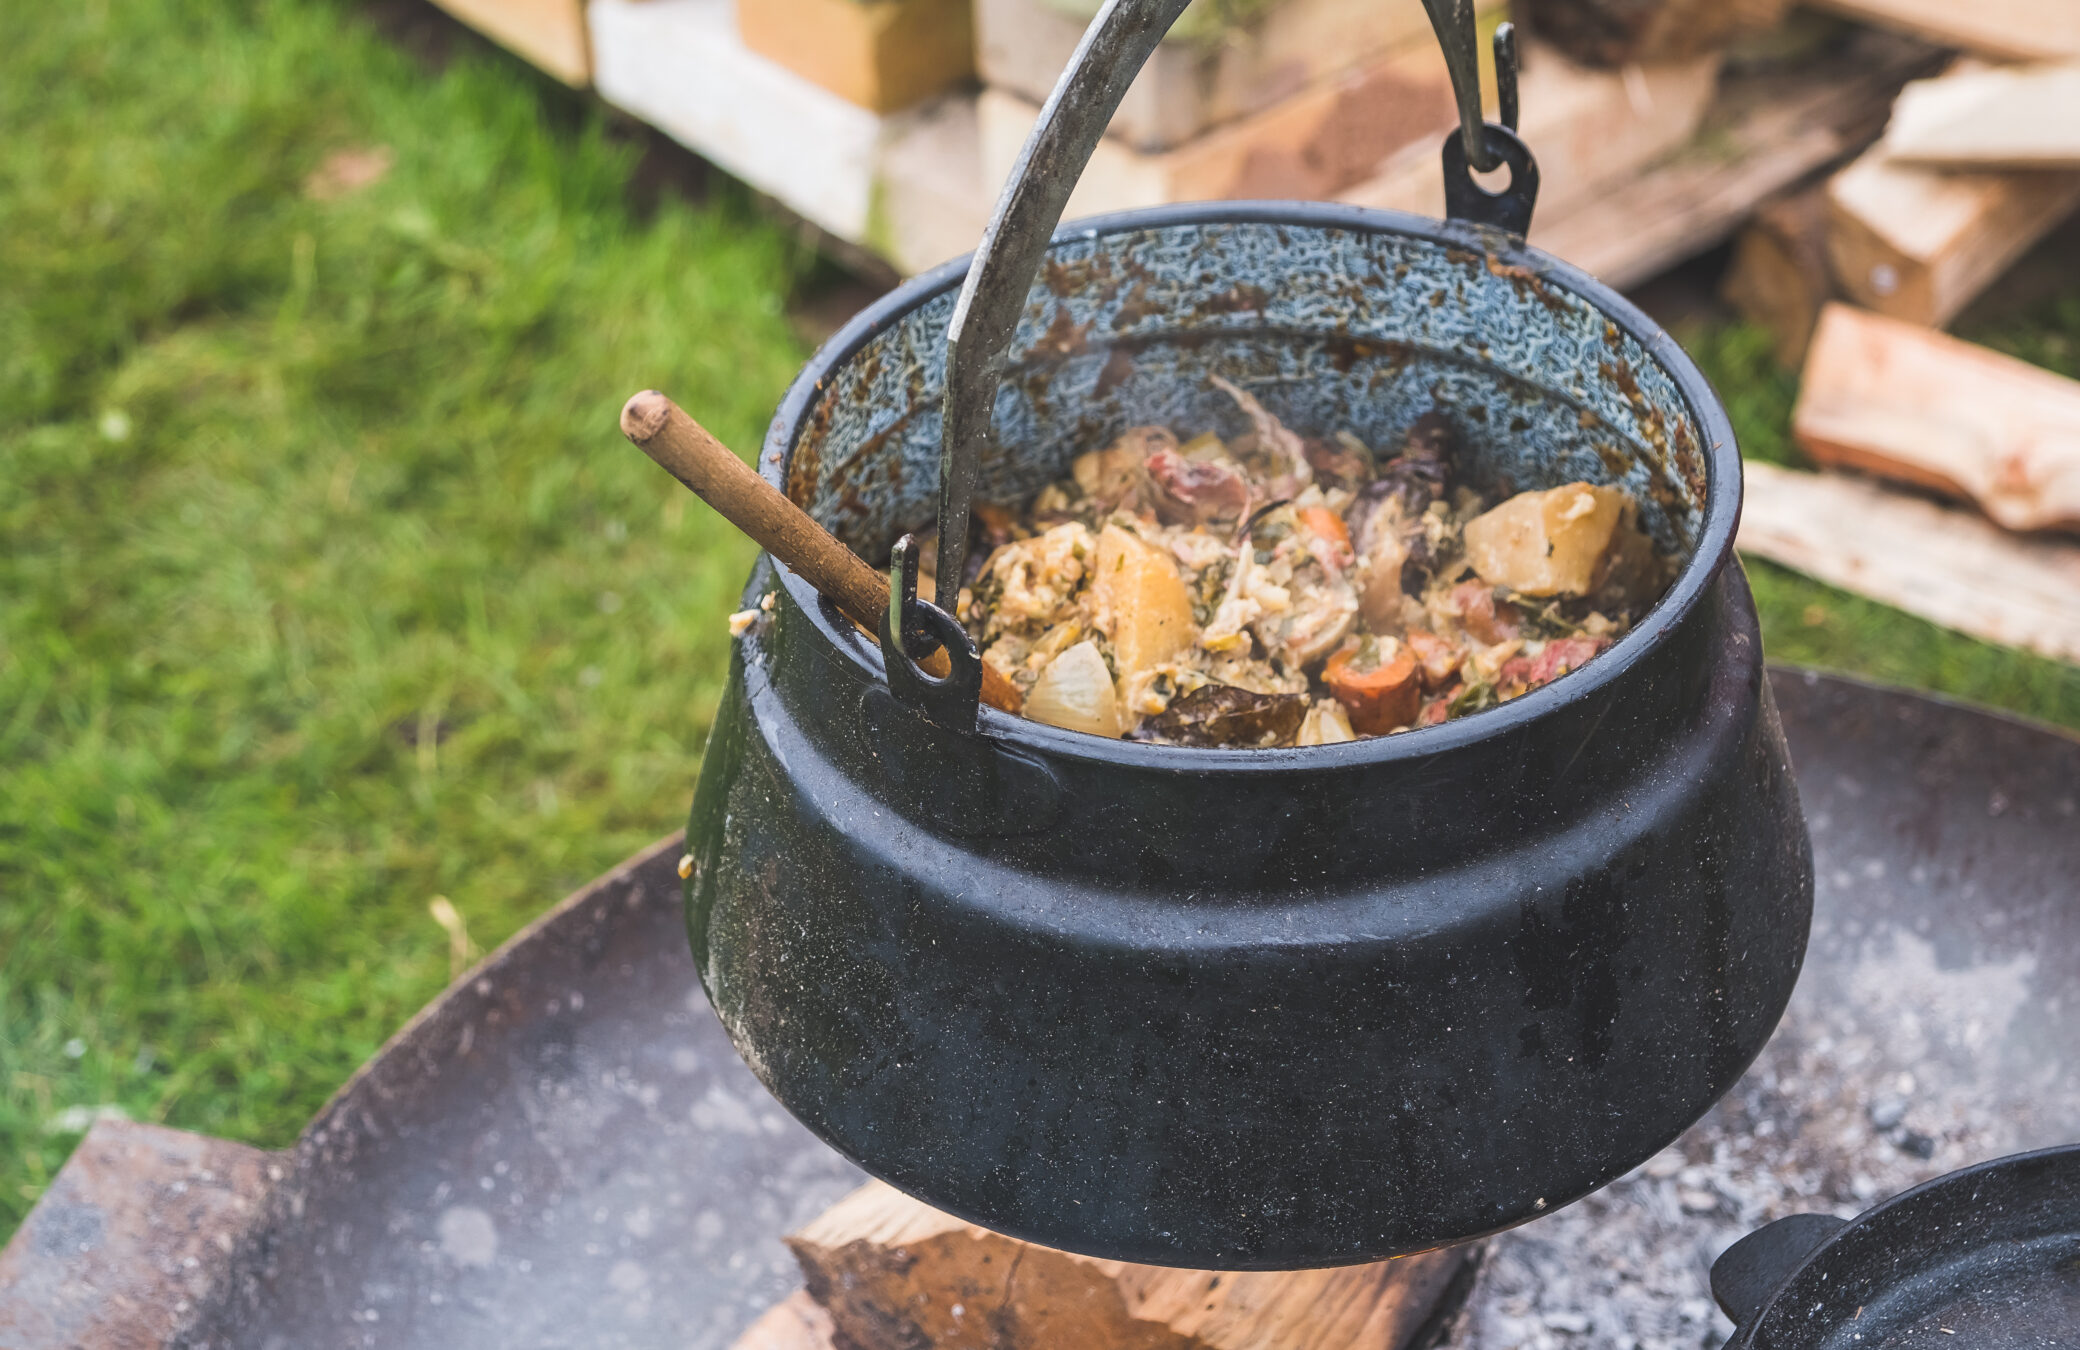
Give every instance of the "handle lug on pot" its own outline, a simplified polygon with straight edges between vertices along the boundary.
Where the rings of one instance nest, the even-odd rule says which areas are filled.
[[[1710,1284],[1715,1299],[1728,1317],[1743,1328],[1759,1313],[1774,1293],[1821,1246],[1847,1225],[1845,1221],[1830,1215],[1802,1214],[1782,1218],[1740,1239],[1719,1256],[1710,1270]]]
[[[1508,164],[1512,177],[1509,186],[1500,192],[1489,192],[1474,179],[1460,138],[1455,132],[1442,145],[1447,219],[1495,227],[1520,237],[1528,234],[1539,185],[1539,170],[1531,152],[1514,133],[1494,123],[1483,126],[1487,146],[1497,157],[1497,164]]]
[[[973,733],[976,729],[982,684],[981,659],[972,638],[954,616],[917,594],[919,559],[915,536],[905,534],[892,549],[889,604],[882,617],[880,641],[890,692],[901,702],[944,729]],[[933,677],[918,664],[918,657],[942,646],[948,655],[950,673],[944,678]]]

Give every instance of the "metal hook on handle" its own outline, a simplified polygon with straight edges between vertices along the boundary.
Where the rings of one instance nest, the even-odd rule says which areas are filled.
[[[1090,26],[1046,104],[1013,169],[993,217],[974,256],[948,329],[945,411],[941,442],[937,594],[957,595],[964,575],[973,489],[982,449],[990,436],[996,393],[1011,341],[1031,285],[1076,184],[1130,84],[1190,0],[1108,0]]]
[[[1519,91],[1518,87],[1519,61],[1514,23],[1506,21],[1498,25],[1493,38],[1493,49],[1498,82],[1498,104],[1501,124],[1514,134],[1519,128]]]
[[[930,721],[950,730],[975,731],[983,683],[982,661],[973,639],[952,615],[918,595],[919,550],[915,536],[905,534],[894,546],[891,559],[889,603],[882,616],[880,640],[889,689],[898,701],[922,712]],[[918,664],[917,658],[943,646],[949,662],[949,675],[935,679]]]

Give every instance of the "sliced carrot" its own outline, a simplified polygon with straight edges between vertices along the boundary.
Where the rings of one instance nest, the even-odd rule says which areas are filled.
[[[1310,507],[1297,511],[1296,516],[1307,528],[1317,535],[1337,542],[1347,549],[1352,545],[1345,521],[1333,511],[1325,507]]]
[[[1344,706],[1356,731],[1375,736],[1415,722],[1420,707],[1422,690],[1416,660],[1406,648],[1398,650],[1393,657],[1365,671],[1353,668],[1358,649],[1346,647],[1330,657],[1322,676],[1334,697]]]

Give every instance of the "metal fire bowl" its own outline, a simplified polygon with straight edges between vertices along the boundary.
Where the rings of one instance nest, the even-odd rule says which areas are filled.
[[[862,1179],[762,1093],[703,1002],[686,947],[672,841],[648,852],[571,900],[430,1006],[318,1118],[270,1188],[257,1184],[250,1219],[219,1205],[216,1232],[187,1231],[190,1306],[148,1308],[185,1346],[310,1350],[368,1346],[716,1350],[799,1282],[779,1238]],[[1854,1215],[1882,1195],[1986,1157],[2080,1139],[2080,741],[1916,696],[1782,670],[1773,677],[1817,851],[1818,905],[1807,967],[1778,1037],[1727,1099],[1667,1154],[1587,1201],[1497,1239],[1451,1343],[1461,1346],[1695,1346],[1730,1329],[1708,1303],[1709,1262],[1734,1238],[1778,1214],[1830,1208]],[[76,1341],[33,1328],[66,1297],[51,1269],[71,1277],[125,1229],[121,1203],[61,1180],[0,1262],[0,1347],[35,1350]],[[154,1286],[149,1254],[108,1275],[96,1307]]]

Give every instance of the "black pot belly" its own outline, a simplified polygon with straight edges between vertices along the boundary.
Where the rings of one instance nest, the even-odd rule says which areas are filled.
[[[894,705],[871,669],[838,649],[855,640],[760,564],[749,595],[778,592],[776,611],[741,642],[691,816],[690,935],[707,992],[739,1050],[775,1096],[836,1149],[952,1212],[1029,1240],[1119,1259],[1223,1268],[1283,1268],[1375,1259],[1503,1229],[1582,1196],[1650,1157],[1702,1114],[1757,1053],[1790,998],[1810,921],[1812,864],[1744,577],[1729,563],[1664,640],[1581,696],[1492,730],[1477,716],[1432,735],[1436,753],[1385,761],[1272,751],[1196,773],[1186,751],[1159,762],[1052,751],[1070,733],[970,738],[941,733]]]

